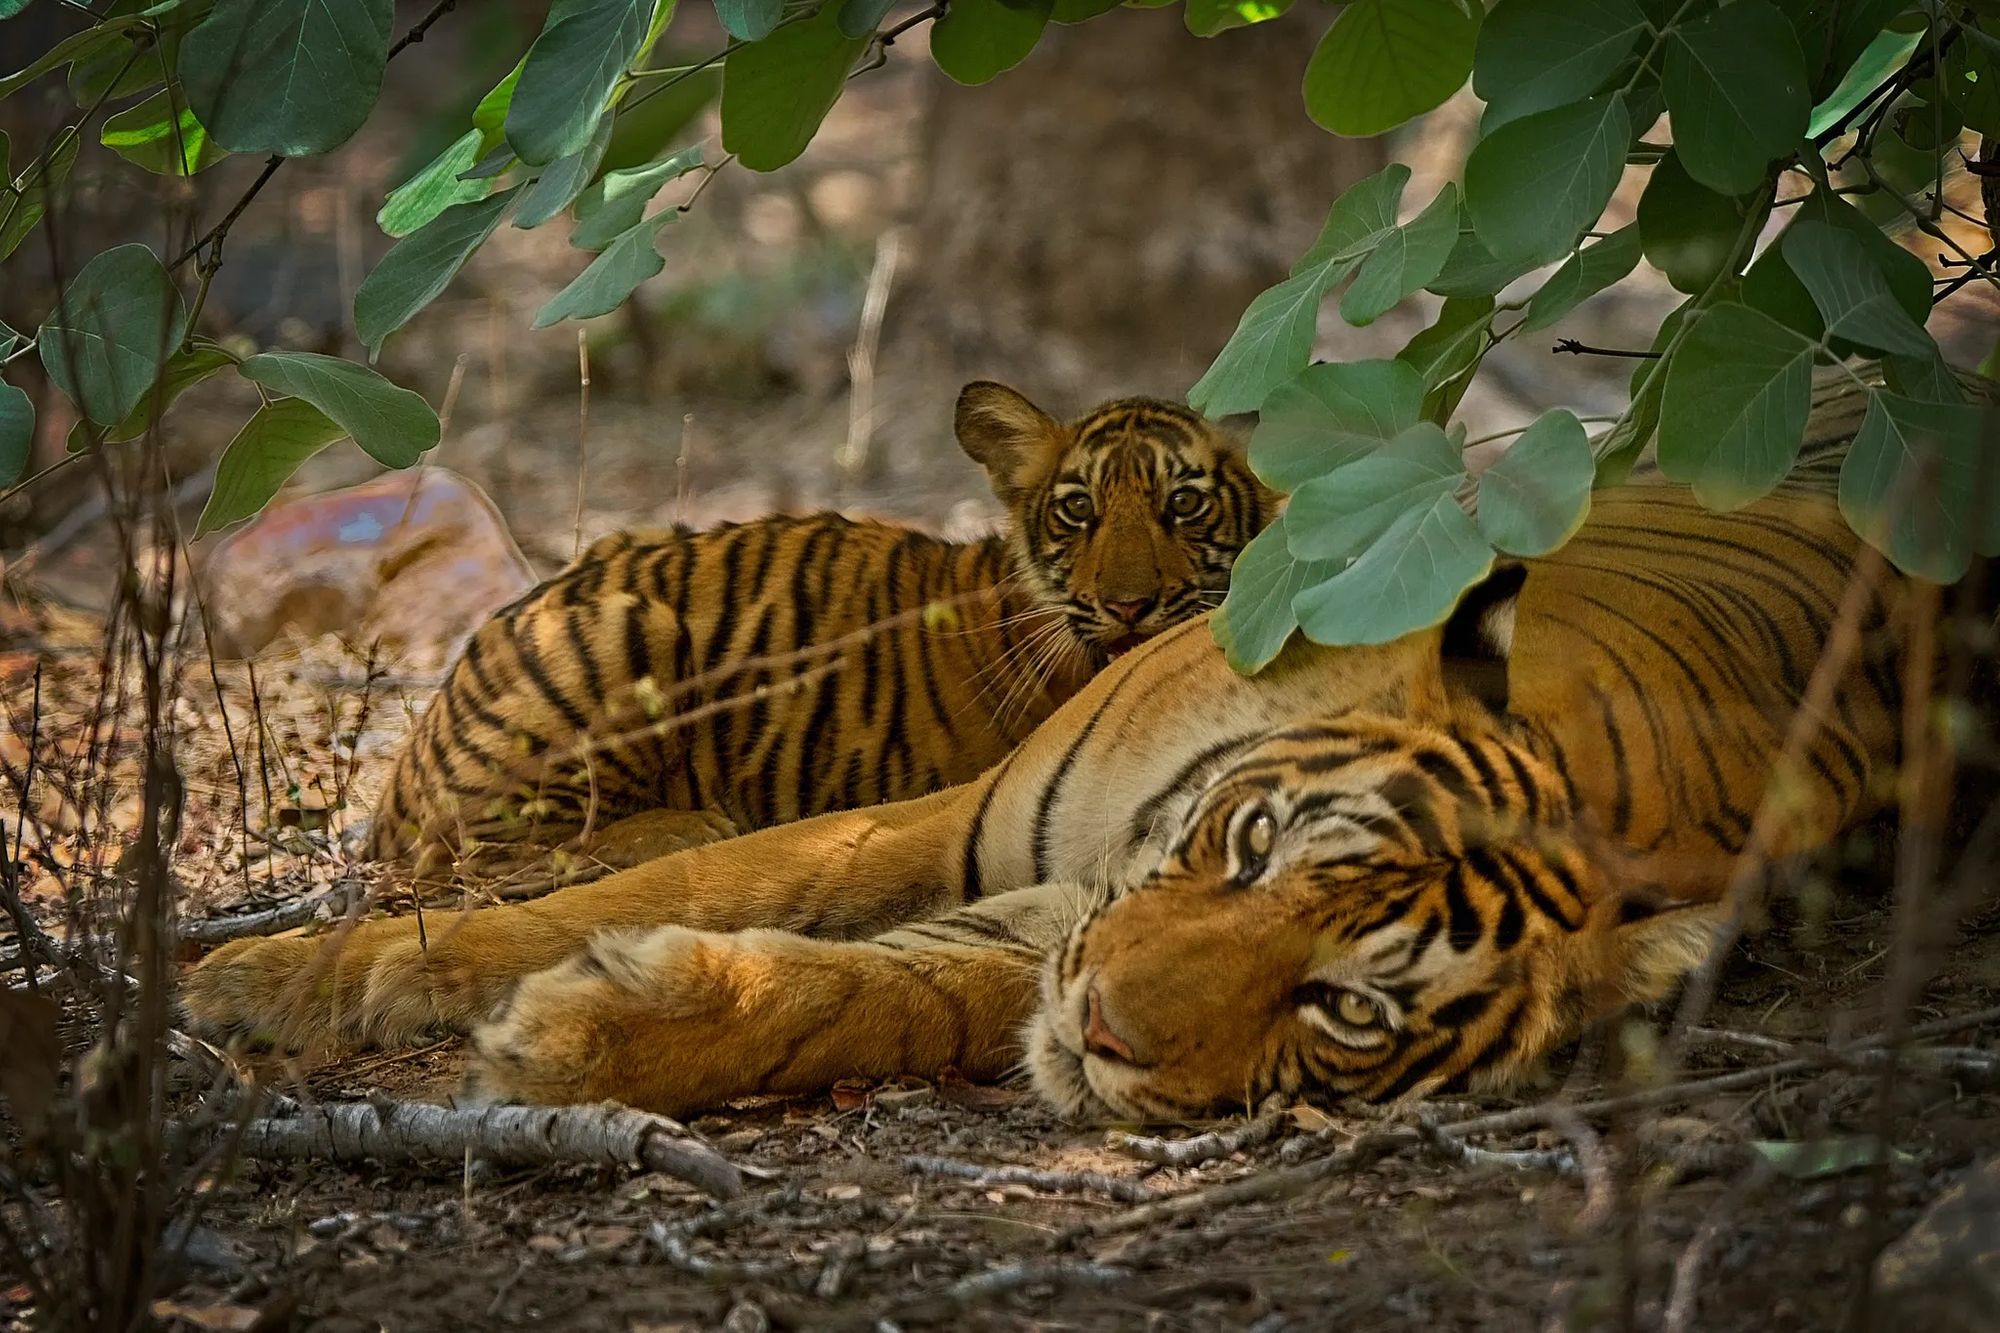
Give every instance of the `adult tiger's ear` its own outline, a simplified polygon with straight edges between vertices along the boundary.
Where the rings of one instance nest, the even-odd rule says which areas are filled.
[[[1448,691],[1475,699],[1497,714],[1506,711],[1509,698],[1509,672],[1519,594],[1529,573],[1526,564],[1512,561],[1496,564],[1486,578],[1466,591],[1445,624],[1441,645],[1442,665]]]
[[[1728,912],[1724,903],[1698,903],[1670,898],[1650,888],[1621,892],[1615,903],[1611,986],[1624,1002],[1646,1004],[1662,999],[1710,957],[1727,925]]]
[[[963,388],[957,400],[954,426],[956,438],[965,452],[986,470],[996,495],[1009,504],[1036,481],[1063,432],[1063,425],[1014,389],[991,381],[974,381]]]

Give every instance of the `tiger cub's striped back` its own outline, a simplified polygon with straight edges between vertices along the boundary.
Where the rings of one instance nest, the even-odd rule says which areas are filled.
[[[1187,408],[1146,398],[1111,403],[1065,426],[1001,385],[972,384],[960,398],[957,435],[1010,509],[1010,535],[956,544],[908,529],[826,515],[775,518],[705,531],[628,532],[607,538],[475,633],[401,754],[373,818],[370,853],[378,859],[500,843],[480,871],[530,859],[529,849],[567,845],[613,865],[818,813],[901,800],[970,779],[998,760],[1116,653],[1220,600],[1234,555],[1267,521],[1274,498],[1251,477],[1234,440]]]

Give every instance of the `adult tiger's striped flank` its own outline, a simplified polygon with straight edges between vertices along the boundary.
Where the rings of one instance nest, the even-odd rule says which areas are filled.
[[[1115,654],[1220,600],[1234,555],[1266,522],[1274,498],[1252,478],[1232,438],[1185,407],[1146,398],[1111,402],[1065,426],[1002,385],[970,384],[958,401],[957,435],[1010,511],[1007,536],[955,544],[909,529],[827,515],[775,518],[705,531],[627,532],[609,537],[476,632],[402,752],[373,817],[370,853],[378,859],[501,843],[475,865],[503,867],[530,849],[564,845],[586,853],[575,865],[626,864],[715,838],[825,812],[905,799],[973,778],[1015,745]]]

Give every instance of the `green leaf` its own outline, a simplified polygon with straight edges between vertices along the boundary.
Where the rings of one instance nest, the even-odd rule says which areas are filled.
[[[1214,417],[1256,410],[1272,390],[1299,372],[1310,356],[1319,307],[1331,280],[1331,269],[1325,264],[1296,275],[1254,297],[1216,360],[1188,392],[1188,404]]]
[[[187,317],[181,294],[154,253],[144,245],[130,244],[109,249],[90,260],[73,280],[37,336],[39,355],[51,379],[93,421],[106,426],[120,423],[149,390],[184,337]]]
[[[1266,484],[1286,492],[1363,456],[1418,422],[1425,388],[1419,372],[1401,360],[1366,360],[1312,365],[1273,391],[1263,403],[1251,441],[1248,458],[1253,470]]]
[[[396,243],[362,282],[354,298],[355,330],[374,357],[385,339],[440,295],[475,249],[495,230],[522,187],[517,186],[479,201],[451,206],[423,227]]]
[[[849,71],[868,39],[847,37],[839,28],[837,7],[828,3],[814,18],[781,27],[763,40],[733,50],[724,65],[721,111],[723,146],[752,170],[771,171],[790,163],[804,150],[840,93]]]
[[[1351,326],[1365,326],[1435,279],[1458,241],[1459,197],[1457,186],[1447,183],[1421,214],[1404,227],[1393,228],[1367,256],[1341,301],[1341,315]]]
[[[1186,27],[1197,36],[1210,37],[1227,30],[1268,21],[1284,14],[1291,6],[1292,0],[1187,0],[1185,8]],[[1059,4],[1057,18],[1061,22],[1061,8]]]
[[[157,174],[180,177],[190,176],[230,156],[214,143],[189,106],[178,102],[166,88],[106,120],[99,141],[128,161]]]
[[[0,487],[11,486],[25,473],[31,453],[35,432],[35,414],[32,401],[25,391],[13,385],[0,383]]]
[[[1052,0],[955,0],[933,25],[929,39],[932,57],[941,71],[960,84],[979,86],[1019,63],[1034,49],[1049,18]]]
[[[0,79],[0,100],[5,98],[45,75],[74,61],[83,59],[118,42],[123,34],[140,25],[136,16],[101,21],[56,43],[34,61],[12,74]]]
[[[1806,130],[1811,108],[1803,57],[1791,24],[1765,0],[1738,0],[1673,30],[1668,44],[1661,84],[1673,122],[1676,150],[1691,177],[1728,197],[1747,194],[1764,182],[1770,162],[1794,152]]]
[[[1492,550],[1454,498],[1447,494],[1402,515],[1365,553],[1339,573],[1296,594],[1292,605],[1302,631],[1314,642],[1332,647],[1382,644],[1444,621],[1463,592],[1492,569]]]
[[[316,407],[300,398],[282,397],[262,405],[228,445],[218,463],[214,486],[193,533],[198,538],[259,513],[303,463],[345,434],[343,430]]]
[[[1452,496],[1466,475],[1461,453],[1437,424],[1421,421],[1366,455],[1299,486],[1287,505],[1289,549],[1296,560],[1336,560],[1356,556],[1405,514],[1429,505],[1435,498]]]
[[[1803,55],[1814,96],[1823,106],[1839,95],[1860,64],[1874,62],[1875,54],[1869,49],[1881,35],[1883,27],[1907,8],[1908,0],[1843,0],[1838,6],[1823,0],[1776,0],[1793,28]],[[1866,82],[1868,87],[1879,85],[1895,65],[1887,65]],[[1920,39],[1921,32],[1895,34],[1913,40]]]
[[[23,11],[34,0],[0,0],[0,19],[11,18]]]
[[[1465,166],[1465,193],[1469,214],[1481,241],[1497,258],[1550,262],[1572,250],[1581,236],[1600,217],[1622,174],[1632,131],[1623,94],[1616,93],[1513,120],[1475,145]]]
[[[1642,383],[1633,395],[1628,407],[1615,424],[1593,443],[1596,466],[1595,486],[1601,487],[1623,483],[1653,437],[1659,422],[1665,376],[1657,375]]]
[[[1856,107],[1895,70],[1905,64],[1924,37],[1921,32],[1903,33],[1892,31],[1880,31],[1845,76],[1821,103],[1813,108],[1806,131],[1809,137],[1816,137],[1836,125]]]
[[[281,393],[300,398],[322,411],[376,460],[392,468],[407,468],[440,440],[439,418],[420,395],[397,386],[366,367],[339,358],[303,352],[271,352],[252,357],[239,367],[243,377]]]
[[[1583,248],[1556,270],[1530,300],[1522,325],[1524,331],[1536,331],[1550,326],[1591,297],[1629,276],[1639,261],[1642,243],[1639,223],[1632,224]]]
[[[1756,199],[1768,216],[1768,192],[1762,191],[1742,200],[1716,193],[1692,179],[1675,152],[1669,152],[1655,165],[1638,206],[1638,222],[1643,238],[1646,258],[1667,277],[1671,285],[1685,294],[1703,293],[1729,264],[1744,226],[1746,205]]]
[[[326,152],[349,139],[369,116],[380,89],[395,6],[391,0],[218,0],[209,16],[183,39],[178,69],[188,101],[217,144],[234,152],[303,156]]]
[[[1904,312],[1921,325],[1931,308],[1932,279],[1925,263],[1899,246],[1861,212],[1825,189],[1818,189],[1793,211],[1793,221],[1776,243],[1766,248],[1744,276],[1742,301],[1812,339],[1823,337],[1823,322],[1808,291],[1784,258],[1784,242],[1791,229],[1810,221],[1830,223],[1858,239],[1886,280]],[[1837,341],[1831,348],[1839,356],[1852,349]]]
[[[1479,479],[1476,524],[1495,548],[1522,557],[1541,556],[1563,545],[1580,526],[1588,512],[1596,465],[1588,436],[1581,422],[1569,411],[1558,409],[1544,413]]]
[[[1294,275],[1322,265],[1332,265],[1335,271],[1334,281],[1352,271],[1396,229],[1400,199],[1411,175],[1409,167],[1394,162],[1382,170],[1353,184],[1336,200],[1315,242],[1292,268]]]
[[[1995,483],[1989,451],[1981,451],[1981,408],[1972,405],[1925,402],[1885,392],[1875,392],[1840,473],[1839,505],[1849,524],[1904,572],[1941,583],[1953,583],[1966,572],[1972,553],[2000,556],[2000,505],[1992,500]]]
[[[1967,40],[1952,48],[1947,57],[1948,86],[1951,104],[1968,126],[1989,137],[2000,136],[2000,50],[1989,52]]]
[[[614,115],[612,134],[600,166],[601,171],[623,170],[651,163],[699,117],[715,99],[721,87],[722,71],[718,66],[697,72],[670,87],[629,101]]]
[[[1753,1140],[1747,1145],[1782,1175],[1792,1179],[1812,1179],[1872,1166],[1885,1159],[1880,1140],[1863,1136],[1833,1136],[1804,1142]],[[1899,1162],[1912,1163],[1918,1160],[1903,1150],[1891,1149],[1889,1155]]]
[[[102,433],[102,443],[122,443],[142,436],[157,417],[163,415],[184,392],[234,364],[235,358],[215,344],[197,340],[195,344],[169,360],[155,387],[144,395],[122,422]],[[81,420],[72,427],[67,440],[68,452],[77,452],[89,446],[95,432],[89,422]]]
[[[1803,218],[1788,230],[1782,241],[1783,257],[1807,289],[1823,321],[1826,334],[1883,352],[1915,357],[1932,357],[1938,351],[1930,336],[1905,312],[1861,241],[1845,230],[1826,223]]]
[[[541,166],[584,149],[593,139],[614,86],[640,54],[653,10],[652,0],[554,0],[542,30],[527,55],[507,109],[504,125],[507,143],[524,163]]]
[[[1734,509],[1767,493],[1789,470],[1802,440],[1809,413],[1814,345],[1761,313],[1740,304],[1723,303],[1701,312],[1666,371],[1658,453],[1660,466],[1670,479],[1691,484],[1698,498],[1710,508]]]
[[[756,41],[768,36],[776,27],[782,15],[782,0],[716,0],[716,12],[723,27],[729,35],[743,41]],[[866,31],[873,32],[873,24]]]
[[[539,329],[567,319],[587,319],[607,314],[618,308],[642,282],[659,273],[665,264],[654,248],[659,231],[679,217],[677,213],[669,210],[642,221],[612,242],[575,278],[538,311],[531,327]]]
[[[1223,604],[1210,618],[1210,630],[1232,669],[1243,674],[1255,674],[1276,657],[1299,622],[1292,606],[1297,593],[1337,573],[1343,561],[1303,562],[1294,560],[1287,547],[1286,515],[1281,514],[1239,553],[1232,567],[1228,591]]]
[[[853,38],[867,38],[877,30],[895,4],[895,0],[842,0],[838,23],[843,35]]]
[[[1539,265],[1532,259],[1503,261],[1496,259],[1479,239],[1475,231],[1468,227],[1461,230],[1457,242],[1439,274],[1425,288],[1440,296],[1465,298],[1497,295],[1512,283]]]
[[[65,135],[58,138],[53,154],[45,161],[37,159],[27,164],[0,192],[0,261],[8,257],[31,232],[43,216],[48,192],[66,180],[77,158],[81,135]]]
[[[1905,397],[1936,403],[1959,404],[1966,402],[1965,386],[1944,359],[1941,350],[1935,348],[1926,356],[1885,356],[1882,361],[1883,379],[1890,390]]]
[[[564,157],[544,168],[540,176],[526,187],[512,221],[514,227],[525,230],[538,226],[565,210],[594,179],[611,135],[612,121],[608,116],[600,122],[591,142],[578,152]]]
[[[1395,232],[1399,200],[1411,173],[1405,165],[1393,164],[1349,188],[1334,204],[1317,240],[1294,265],[1292,277],[1256,296],[1217,358],[1189,393],[1189,404],[1214,416],[1255,410],[1272,390],[1304,369],[1311,351],[1320,303],[1327,290],[1362,264]]]
[[[1480,21],[1451,0],[1352,0],[1321,39],[1306,69],[1303,90],[1308,114],[1323,128],[1340,135],[1362,137],[1383,133],[1441,104],[1463,85],[1471,71]]]
[[[481,98],[472,115],[472,125],[481,132],[480,154],[484,154],[504,140],[504,126],[516,87],[527,60],[525,53],[509,73]]]
[[[385,234],[398,239],[424,227],[451,205],[482,200],[491,190],[490,180],[465,180],[460,177],[473,166],[481,150],[482,132],[474,127],[406,181],[389,192],[375,218]]]
[[[28,338],[0,321],[0,363],[4,363],[30,342]],[[4,156],[4,142],[0,142],[0,156]]]
[[[1453,383],[1462,383],[1469,370],[1478,364],[1489,344],[1488,335],[1496,304],[1491,297],[1447,298],[1433,324],[1413,337],[1396,358],[1414,367],[1421,376],[1427,395],[1435,395]],[[1427,410],[1426,415],[1436,421],[1440,416]],[[1427,399],[1427,408],[1435,406]]]
[[[1597,93],[1632,53],[1647,28],[1646,16],[1632,0],[1508,0],[1487,17],[1479,35],[1473,69],[1473,89],[1499,116],[1486,122],[1490,130],[1509,120],[1582,100]]]
[[[698,143],[660,161],[622,171],[612,171],[581,194],[577,207],[577,223],[571,233],[570,244],[578,249],[601,250],[631,230],[643,216],[647,205],[663,186],[702,164],[703,148]]]

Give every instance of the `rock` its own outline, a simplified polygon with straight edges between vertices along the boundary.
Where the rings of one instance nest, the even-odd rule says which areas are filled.
[[[1880,1310],[1904,1327],[1925,1329],[1929,1333],[1971,1333],[2000,1328],[2000,1154],[1976,1162],[1934,1200],[1908,1231],[1884,1249],[1876,1261],[1875,1286]]]
[[[204,591],[216,653],[225,658],[251,658],[281,638],[312,639],[336,633],[364,654],[377,644],[382,656],[418,669],[442,667],[484,619],[533,587],[538,579],[489,498],[472,481],[440,467],[389,474],[366,483],[276,504],[213,549],[204,565]]]

